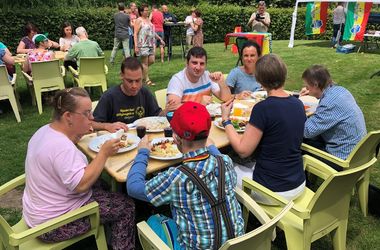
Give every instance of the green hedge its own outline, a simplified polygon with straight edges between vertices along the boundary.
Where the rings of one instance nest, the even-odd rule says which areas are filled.
[[[113,18],[114,8],[106,7],[101,8],[83,8],[79,9],[75,8],[55,9],[31,9],[27,11],[23,9],[8,11],[4,10],[0,11],[0,30],[2,31],[0,39],[9,47],[12,52],[15,52],[19,41],[23,35],[22,31],[23,27],[27,21],[32,21],[37,24],[41,31],[49,33],[49,38],[58,42],[60,31],[60,26],[62,22],[68,20],[76,27],[82,25],[86,28],[91,39],[97,41],[103,49],[111,49],[113,44],[113,35],[114,29]],[[251,13],[255,11],[255,7],[237,7],[230,5],[216,6],[218,5],[201,4],[196,7],[202,12],[202,17],[204,21],[204,34],[206,43],[224,41],[225,34],[232,32],[236,25],[241,25],[244,31],[250,30],[246,25]],[[271,32],[273,40],[285,40],[289,39],[293,8],[284,8],[280,9],[270,8],[268,10],[271,16],[271,24],[269,32]],[[304,33],[305,8],[299,8],[295,37],[295,39],[308,39]],[[173,6],[169,6],[171,11],[176,14],[179,20],[184,20],[189,13],[190,6],[177,7]],[[331,18],[329,18],[328,26],[326,34],[313,37],[313,39],[330,39],[332,32]]]

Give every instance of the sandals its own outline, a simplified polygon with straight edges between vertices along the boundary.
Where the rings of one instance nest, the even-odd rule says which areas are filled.
[[[156,84],[150,80],[148,80],[144,83],[148,86],[155,86]]]

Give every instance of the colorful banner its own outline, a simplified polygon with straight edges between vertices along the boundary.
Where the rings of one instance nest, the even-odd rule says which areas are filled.
[[[363,41],[364,35],[370,12],[372,6],[372,2],[350,2],[348,4],[347,11],[346,20],[343,39],[346,40],[354,40]]]
[[[306,13],[305,30],[306,35],[320,34],[325,32],[326,28],[327,18],[327,14],[328,2],[309,2],[307,5]]]

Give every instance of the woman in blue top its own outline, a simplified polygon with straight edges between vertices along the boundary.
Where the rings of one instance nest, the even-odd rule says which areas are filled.
[[[293,199],[301,195],[305,187],[305,177],[300,146],[303,138],[304,125],[306,117],[302,102],[298,99],[284,91],[284,87],[287,71],[285,64],[274,54],[262,56],[257,62],[255,74],[258,81],[268,93],[268,98],[258,103],[253,107],[250,119],[243,135],[239,135],[235,130],[229,119],[229,117],[233,104],[233,100],[229,101],[222,105],[222,123],[225,128],[226,133],[232,147],[241,157],[249,157],[254,151],[256,155],[256,165],[252,169],[242,166],[235,167],[238,178],[238,185],[241,185],[241,181],[242,177],[248,177],[252,179],[289,200]],[[258,196],[253,198],[260,199]]]
[[[236,94],[236,98],[240,99],[244,99],[250,97],[251,93],[260,89],[261,89],[261,85],[256,81],[255,74],[256,62],[261,56],[261,50],[260,46],[256,43],[252,41],[248,41],[243,44],[241,51],[241,59],[242,66],[238,66],[232,69],[228,75],[226,81],[227,84],[230,88],[232,93]]]

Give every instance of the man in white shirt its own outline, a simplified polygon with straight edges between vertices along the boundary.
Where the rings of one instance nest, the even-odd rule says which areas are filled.
[[[196,16],[194,10],[192,10],[191,15],[187,16],[185,20],[186,28],[186,54],[188,53],[189,49],[190,48],[192,44],[192,40],[194,35],[194,31],[191,26],[190,24],[195,22],[196,18]]]
[[[173,76],[168,84],[167,93],[167,99],[166,110],[170,111],[175,110],[185,102],[190,101],[197,102],[207,106],[212,100],[212,95],[215,95],[219,99],[223,101],[231,100],[231,93],[229,88],[225,83],[222,72],[216,72],[210,73],[206,71],[207,61],[207,53],[202,47],[192,47],[187,54],[187,63],[184,69]]]
[[[343,5],[345,4],[342,2],[338,2],[338,3],[337,7],[333,10],[333,30],[332,47],[334,48],[338,45],[340,45],[342,41],[345,21],[346,10]]]

